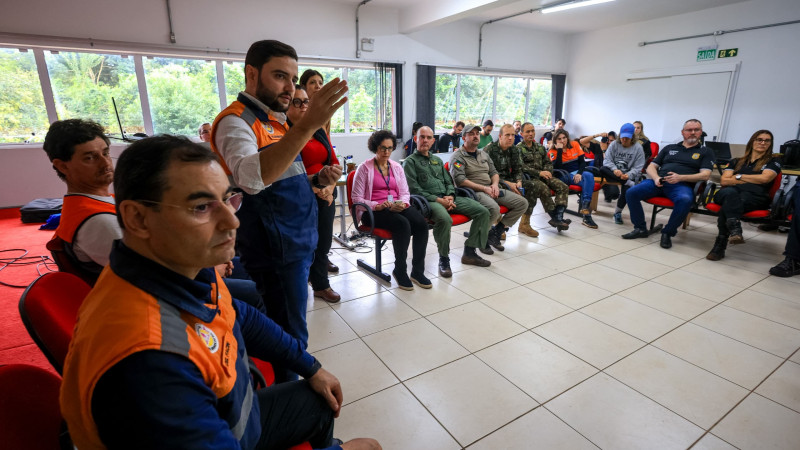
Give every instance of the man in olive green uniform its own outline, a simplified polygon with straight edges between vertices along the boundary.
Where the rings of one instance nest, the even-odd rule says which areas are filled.
[[[487,241],[490,246],[500,251],[505,250],[499,239],[508,226],[513,226],[528,207],[528,202],[520,195],[506,189],[500,189],[500,177],[491,158],[484,151],[477,149],[481,127],[477,125],[470,124],[462,130],[463,146],[451,155],[450,172],[456,186],[470,188],[475,192],[476,198],[490,213],[490,223],[497,223],[489,232]],[[508,211],[501,218],[500,205],[508,207]]]
[[[484,150],[492,160],[501,180],[507,183],[510,190],[517,194],[525,197],[528,201],[528,207],[525,214],[523,214],[521,222],[518,228],[519,232],[531,237],[538,237],[539,233],[530,226],[530,218],[532,209],[530,193],[523,189],[523,177],[521,156],[518,148],[513,145],[516,133],[514,126],[507,124],[501,127],[497,141],[488,145]],[[532,198],[535,206],[536,197]]]
[[[451,176],[444,168],[441,158],[429,153],[434,141],[433,131],[428,127],[423,127],[418,130],[416,138],[417,150],[404,160],[404,170],[410,193],[423,196],[429,203],[431,210],[430,219],[434,222],[433,235],[438,247],[440,257],[439,272],[440,276],[448,278],[452,276],[449,257],[452,220],[450,213],[462,214],[472,219],[469,236],[465,244],[461,263],[485,267],[489,266],[490,262],[480,257],[476,252],[476,248],[485,248],[489,229],[489,211],[478,202],[469,198],[463,197],[456,199],[455,188]]]
[[[547,155],[547,149],[535,141],[535,129],[533,124],[526,122],[522,127],[522,133],[523,141],[516,145],[520,152],[522,163],[522,171],[530,176],[530,180],[523,180],[522,185],[525,191],[525,196],[529,203],[528,209],[523,217],[523,223],[527,215],[529,217],[535,207],[537,199],[541,199],[545,211],[550,215],[551,219],[548,223],[552,226],[556,227],[559,231],[568,229],[570,220],[562,218],[567,205],[569,189],[567,185],[552,175],[553,167],[552,162]],[[551,196],[551,189],[555,194],[555,203]]]

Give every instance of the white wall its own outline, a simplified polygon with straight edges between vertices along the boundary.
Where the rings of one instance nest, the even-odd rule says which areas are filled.
[[[177,45],[245,52],[252,41],[263,39],[280,39],[294,46],[300,55],[355,59],[355,6],[325,0],[284,2],[280,9],[266,7],[268,2],[257,0],[238,0],[234,3],[214,0],[171,0],[171,8]],[[46,0],[5,0],[0,18],[2,32],[162,44],[168,44],[168,27],[165,3],[159,0],[132,2],[124,0],[74,0],[69,2]],[[398,34],[399,15],[397,10],[366,5],[360,9],[360,36],[375,38],[375,51],[362,53],[362,60],[396,61],[404,62],[404,139],[408,138],[416,111],[416,63],[426,64],[477,67],[479,23],[461,21],[406,35]],[[557,34],[526,31],[499,23],[484,27],[483,67],[533,71],[547,73],[565,73],[567,65],[567,39]],[[0,207],[20,205],[36,197],[57,197],[63,193],[63,185],[52,177],[50,166],[39,145],[0,149]],[[366,149],[367,136],[340,136],[333,139],[339,153],[354,155],[357,162],[372,156]]]
[[[720,49],[739,48],[739,56],[710,62],[696,62],[697,47],[715,44],[713,36],[638,47],[638,42],[658,40],[795,20],[800,19],[800,3],[796,0],[754,0],[748,2],[618,27],[579,34],[572,37],[569,57],[565,113],[570,133],[585,134],[617,129],[625,122],[631,122],[648,115],[648,105],[639,103],[632,93],[635,89],[625,79],[626,74],[634,71],[704,65],[725,62],[741,62],[738,85],[734,95],[727,135],[728,142],[744,144],[756,130],[764,128],[773,131],[777,144],[795,138],[800,120],[800,84],[797,80],[800,72],[800,24],[727,34],[715,37]],[[680,140],[680,127],[670,136],[658,136],[662,128],[661,123],[649,123],[643,119],[646,133],[652,140]],[[687,91],[684,95],[691,96],[693,92]]]

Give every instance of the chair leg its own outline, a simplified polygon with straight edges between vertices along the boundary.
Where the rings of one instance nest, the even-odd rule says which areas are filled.
[[[663,207],[659,209],[658,206],[654,205],[651,217],[649,234],[651,235],[659,232],[663,229],[663,224],[655,225],[655,222],[657,214],[665,209]]]
[[[376,265],[372,266],[367,263],[362,259],[357,259],[357,265],[363,268],[375,276],[387,282],[387,283],[391,282],[391,277],[389,274],[382,272],[381,267],[381,250],[383,245],[386,241],[375,236],[375,245]]]

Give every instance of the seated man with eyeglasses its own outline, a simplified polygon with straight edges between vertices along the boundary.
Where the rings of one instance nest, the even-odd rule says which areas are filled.
[[[693,186],[695,182],[709,180],[714,164],[714,153],[701,143],[702,123],[696,119],[689,119],[684,124],[681,132],[684,139],[681,143],[665,146],[646,169],[649,179],[629,188],[626,197],[634,230],[622,236],[623,239],[643,238],[649,235],[641,201],[662,195],[675,203],[667,224],[663,227],[660,244],[662,248],[669,249],[672,245],[671,238],[675,236],[679,227],[689,214],[694,199]]]
[[[221,277],[212,267],[232,259],[239,221],[235,214],[242,202],[242,195],[235,193],[213,152],[182,137],[158,136],[135,142],[119,157],[115,180],[117,216],[123,235],[121,241],[115,241],[109,263],[82,305],[64,368],[60,405],[74,444],[79,448],[286,448],[308,441],[314,448],[369,449],[380,448],[376,441],[360,439],[339,446],[333,439],[333,419],[339,414],[343,400],[340,382],[275,323],[250,306],[231,297]],[[247,355],[282,364],[302,375],[305,380],[254,390]]]

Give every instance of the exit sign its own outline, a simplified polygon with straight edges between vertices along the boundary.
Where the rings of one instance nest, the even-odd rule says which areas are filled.
[[[716,48],[710,48],[706,49],[702,48],[697,51],[697,62],[703,61],[707,61],[714,60],[716,57],[717,52]]]
[[[717,58],[723,58],[734,57],[738,55],[738,48],[733,48],[735,49],[729,49],[719,50]]]

